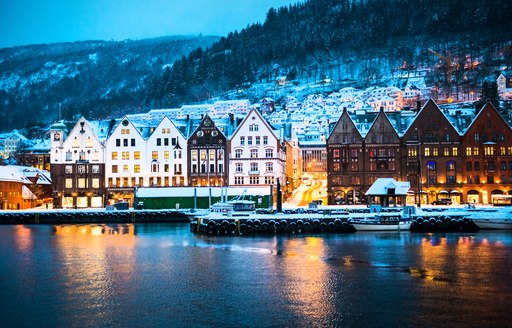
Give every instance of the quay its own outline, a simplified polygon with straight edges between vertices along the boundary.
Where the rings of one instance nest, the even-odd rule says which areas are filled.
[[[341,212],[322,209],[294,210],[285,210],[279,214],[273,211],[258,211],[254,214],[243,217],[227,217],[204,218],[198,217],[191,220],[190,228],[193,233],[208,235],[216,235],[235,236],[261,234],[300,234],[323,233],[348,233],[357,231],[348,220],[361,218],[371,213],[369,209],[355,208]],[[470,219],[466,218],[467,213],[454,211],[427,211],[411,215],[411,232],[472,232],[479,229]],[[399,212],[392,208],[382,211],[385,212]]]
[[[102,208],[97,210],[58,210],[24,211],[0,211],[0,224],[77,224],[100,223],[186,223],[190,222],[184,211],[174,210],[134,210],[130,209],[126,210],[107,211]]]

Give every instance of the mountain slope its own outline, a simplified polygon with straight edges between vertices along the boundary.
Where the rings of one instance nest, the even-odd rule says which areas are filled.
[[[156,104],[160,101],[173,105],[197,100],[198,93],[207,96],[220,94],[230,88],[235,88],[256,82],[268,82],[280,75],[286,75],[291,79],[315,81],[334,76],[338,80],[347,79],[365,86],[378,82],[382,77],[392,75],[391,70],[412,70],[422,68],[432,71],[431,82],[447,84],[446,77],[435,77],[442,71],[433,71],[440,61],[426,50],[431,47],[441,54],[450,53],[464,68],[468,59],[470,67],[474,61],[488,60],[490,66],[497,57],[505,64],[511,65],[510,45],[512,26],[512,3],[508,0],[366,0],[362,1],[346,0],[310,0],[303,3],[269,11],[264,24],[254,24],[239,32],[232,33],[218,41],[207,51],[195,51],[179,61],[157,81],[147,93]],[[493,72],[493,68],[481,66],[482,72],[469,72],[469,79],[476,85],[478,80]],[[463,79],[466,72],[460,70],[454,77]]]
[[[3,119],[0,123],[0,130],[10,129],[25,126],[28,122],[51,121],[58,116],[59,103],[63,114],[67,118],[79,113],[92,118],[107,117],[116,112],[121,113],[138,111],[145,96],[148,81],[156,76],[160,76],[166,66],[197,48],[210,46],[219,37],[181,37],[177,36],[134,41],[91,41],[37,45],[0,49],[0,109]]]

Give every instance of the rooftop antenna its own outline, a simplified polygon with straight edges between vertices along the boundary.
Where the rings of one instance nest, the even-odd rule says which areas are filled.
[[[61,103],[59,103],[58,117],[58,121],[62,120],[61,119]]]

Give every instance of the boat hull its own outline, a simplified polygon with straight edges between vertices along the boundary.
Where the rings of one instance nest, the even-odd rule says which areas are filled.
[[[377,222],[363,222],[353,222],[352,224],[357,231],[409,231],[411,226],[410,222],[389,223]]]
[[[486,219],[473,219],[473,222],[477,225],[479,229],[484,229],[484,230],[488,229],[497,230],[512,230],[512,220],[506,219],[507,220]]]

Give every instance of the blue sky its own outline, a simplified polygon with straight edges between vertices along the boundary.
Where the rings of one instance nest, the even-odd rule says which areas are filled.
[[[268,9],[272,7],[276,8],[293,3],[302,2],[298,0],[0,0],[0,48],[20,45],[84,40],[109,40],[138,39],[172,35],[193,35],[201,33],[205,35],[226,35],[229,31],[240,30],[253,22],[263,22]]]

